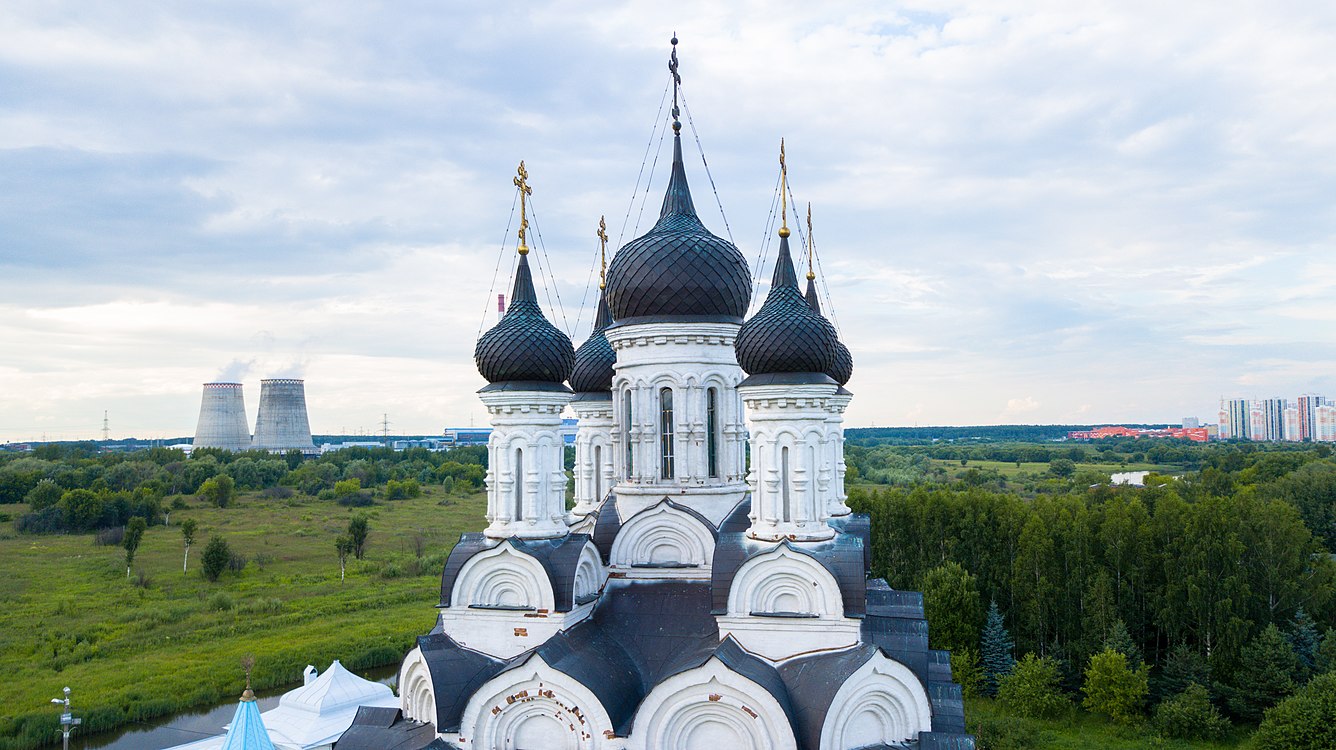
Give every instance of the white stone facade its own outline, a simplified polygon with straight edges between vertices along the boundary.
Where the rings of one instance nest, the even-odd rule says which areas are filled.
[[[488,505],[486,534],[490,537],[549,538],[567,534],[565,503],[567,476],[564,466],[564,443],[560,432],[562,411],[573,396],[569,391],[484,390],[480,395],[489,412],[493,429],[488,442],[489,467],[486,477]]]
[[[832,458],[841,441],[839,423],[831,420],[843,407],[834,403],[837,385],[823,384],[749,385],[739,389],[747,408],[751,430],[751,471],[748,478],[752,501],[750,538],[768,541],[791,540],[810,541],[831,539],[836,531],[827,524],[833,508],[843,505],[837,467]]]
[[[575,451],[575,505],[571,512],[573,524],[594,511],[611,490],[614,483],[613,411],[611,398],[577,398],[569,404],[578,417]],[[595,394],[580,394],[585,397]]]

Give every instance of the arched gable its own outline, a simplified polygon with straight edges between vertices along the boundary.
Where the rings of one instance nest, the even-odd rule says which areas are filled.
[[[843,600],[841,590],[834,576],[812,557],[795,552],[785,544],[775,549],[747,560],[734,575],[729,592],[727,612],[729,616],[739,617],[754,614],[824,618],[843,618]]]
[[[716,531],[698,515],[665,500],[635,515],[621,525],[611,550],[611,564],[619,567],[652,569],[657,568],[679,569],[688,568],[707,570],[713,555]]]
[[[549,577],[542,564],[531,556],[515,549],[511,544],[503,542],[494,548],[477,553],[464,564],[455,581],[450,600],[452,607],[511,610],[527,609],[551,611],[555,609],[555,597]]]
[[[647,750],[663,748],[710,748],[720,750],[796,750],[797,745],[791,725],[783,707],[771,693],[753,681],[733,671],[715,656],[702,665],[675,675],[658,684],[645,699],[637,711],[628,746],[632,750]]]
[[[398,680],[401,710],[406,718],[430,723],[436,726],[436,703],[433,685],[429,669],[420,649],[415,647],[407,656],[401,666]]]
[[[589,750],[602,746],[605,734],[613,729],[606,711],[594,693],[575,679],[548,665],[541,656],[533,655],[517,666],[499,674],[478,688],[469,700],[461,717],[460,740],[468,748],[550,748],[554,750]]]
[[[877,650],[871,656],[865,664],[848,677],[831,702],[822,730],[820,749],[825,750],[851,750],[879,744],[895,744],[917,738],[919,733],[931,730],[932,718],[931,706],[924,686],[909,668]]]

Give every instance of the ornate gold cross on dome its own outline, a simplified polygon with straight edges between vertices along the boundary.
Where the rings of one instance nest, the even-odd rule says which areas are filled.
[[[779,160],[781,168],[781,227],[779,231],[779,237],[784,238],[790,237],[790,231],[787,226],[787,187],[786,164],[784,140],[785,139],[781,138],[780,153]]]
[[[528,254],[529,250],[526,243],[526,235],[528,226],[526,198],[532,194],[532,188],[527,184],[528,174],[523,159],[518,166],[518,175],[513,179],[513,183],[519,190],[521,213],[521,223],[518,232],[519,243],[518,252],[522,256]]]
[[[606,248],[608,237],[606,230],[605,216],[600,216],[599,228],[596,235],[600,241],[600,260],[601,264],[600,273],[600,291],[606,288]]]
[[[808,270],[806,278],[810,281],[815,278],[813,267],[813,236],[811,210],[811,205],[808,201],[807,208],[807,218],[806,216],[807,228],[808,260]]]

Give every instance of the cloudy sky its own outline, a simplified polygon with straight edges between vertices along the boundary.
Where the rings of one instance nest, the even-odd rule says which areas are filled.
[[[650,225],[663,189],[669,142],[661,140],[668,36],[678,31],[684,95],[722,205],[722,215],[688,126],[688,172],[703,220],[754,260],[769,246],[779,138],[786,138],[794,197],[813,204],[816,246],[842,334],[856,358],[851,425],[1160,422],[1215,415],[1219,396],[1336,395],[1336,209],[1336,7],[1321,3],[1005,2],[527,2],[96,3],[10,0],[0,5],[0,440],[95,437],[107,410],[114,437],[191,435],[203,382],[226,376],[244,381],[252,421],[262,376],[304,375],[314,432],[374,431],[387,413],[393,432],[426,434],[484,419],[471,353],[480,325],[490,325],[513,258],[511,175],[522,158],[531,175],[550,318],[584,340],[598,216],[625,242]]]

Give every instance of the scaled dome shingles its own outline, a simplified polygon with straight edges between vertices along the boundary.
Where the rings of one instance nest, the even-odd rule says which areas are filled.
[[[648,233],[626,244],[615,255],[609,267],[607,282],[608,301],[613,318],[619,322],[634,322],[638,319],[666,321],[676,318],[712,319],[741,323],[750,302],[751,282],[746,260],[733,244],[710,233],[696,215],[684,171],[680,138],[678,134],[674,140],[674,158],[671,177],[658,221]]]
[[[837,334],[829,322],[813,310],[798,288],[787,237],[782,237],[771,288],[763,307],[741,327],[735,345],[738,362],[742,369],[750,375],[780,373],[808,373],[827,374],[832,368],[836,354]]]
[[[574,357],[574,367],[569,380],[571,389],[576,392],[607,392],[611,390],[616,355],[603,332],[612,321],[605,295],[600,295],[597,314],[591,335],[576,351]]]
[[[545,319],[537,302],[527,256],[521,256],[517,271],[510,305],[500,322],[480,337],[475,348],[475,359],[479,372],[491,383],[518,381],[534,381],[560,384],[570,377],[574,363],[574,350],[569,338]]]
[[[837,337],[835,355],[832,366],[826,373],[841,386],[846,386],[852,376],[853,368],[853,360],[850,350]],[[805,296],[806,300],[813,311],[818,314],[822,314],[818,297],[813,278],[809,274]]]

